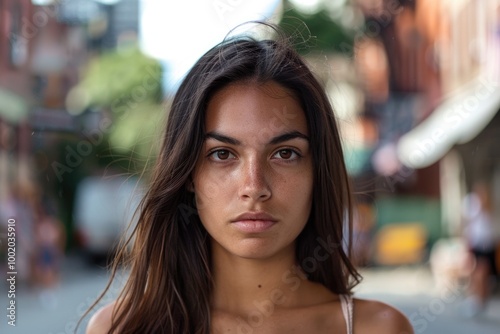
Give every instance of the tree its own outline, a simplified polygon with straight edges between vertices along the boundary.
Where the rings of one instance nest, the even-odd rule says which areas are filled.
[[[130,172],[141,172],[149,157],[155,156],[154,143],[158,137],[158,126],[165,117],[165,110],[162,106],[161,74],[161,67],[159,63],[141,53],[137,48],[128,50],[109,52],[98,56],[90,61],[84,76],[77,89],[83,97],[83,102],[79,107],[101,111],[107,111],[111,114],[113,121],[112,127],[105,134],[109,147],[108,152],[100,160],[106,164],[125,163]]]
[[[346,54],[346,48],[351,50],[354,42],[354,37],[352,32],[345,28],[332,18],[327,8],[323,7],[318,11],[312,14],[308,14],[301,12],[286,2],[285,12],[280,24],[281,27],[295,37],[294,43],[298,51],[303,54],[317,51],[322,52],[333,52]]]

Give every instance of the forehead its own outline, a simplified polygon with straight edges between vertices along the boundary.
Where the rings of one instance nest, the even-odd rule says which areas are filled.
[[[238,82],[226,86],[215,94],[208,103],[206,119],[206,132],[217,131],[240,138],[247,136],[257,137],[264,140],[287,131],[298,131],[308,136],[307,120],[300,103],[295,95],[287,89],[275,82],[269,82],[262,84],[251,82]]]

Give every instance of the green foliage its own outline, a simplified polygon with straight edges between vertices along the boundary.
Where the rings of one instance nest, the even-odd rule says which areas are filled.
[[[97,167],[112,166],[122,168],[126,166],[124,172],[133,173],[140,173],[147,163],[149,158],[156,155],[154,143],[158,141],[159,135],[158,127],[165,114],[162,104],[161,75],[161,68],[158,62],[145,56],[137,49],[131,49],[124,52],[109,52],[97,57],[90,62],[83,79],[78,88],[86,97],[87,107],[97,110],[110,110],[113,121],[112,127],[105,134],[107,142],[109,146],[107,154],[101,155],[95,163]]]
[[[298,33],[302,35],[301,37],[296,37],[296,43],[298,52],[303,53],[308,53],[316,51],[327,52],[345,53],[346,49],[351,50],[354,42],[354,37],[351,32],[345,29],[338,23],[332,19],[326,9],[322,9],[313,14],[305,14],[290,6],[285,12],[280,24],[283,29],[295,36]],[[307,40],[306,46],[300,43],[300,39]]]
[[[115,124],[109,136],[109,145],[118,156],[124,156],[131,155],[129,168],[136,171],[137,167],[142,167],[147,164],[149,158],[156,156],[161,136],[162,125],[166,122],[164,108],[161,104],[147,103],[142,103],[140,106],[140,111],[132,109],[127,111]]]
[[[97,57],[90,62],[87,70],[80,86],[86,93],[89,99],[88,102],[90,106],[104,106],[116,108],[132,100],[136,100],[133,102],[153,101],[157,101],[161,94],[161,68],[157,61],[147,57],[141,53],[138,49],[132,49],[122,52],[109,52]]]

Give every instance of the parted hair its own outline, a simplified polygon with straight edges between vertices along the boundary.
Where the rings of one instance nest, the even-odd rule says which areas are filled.
[[[248,80],[258,83],[275,82],[289,90],[300,103],[306,117],[309,133],[314,175],[312,207],[307,224],[296,240],[296,263],[301,267],[309,257],[314,258],[314,251],[321,241],[336,245],[330,248],[330,255],[326,260],[318,261],[314,270],[304,268],[309,280],[320,283],[336,294],[350,294],[353,286],[360,282],[360,276],[348,258],[352,213],[351,187],[345,165],[337,121],[324,89],[300,55],[295,51],[289,38],[276,27],[264,24],[273,29],[274,35],[272,39],[259,40],[251,37],[228,38],[205,53],[195,64],[181,83],[172,101],[158,159],[155,164],[149,186],[138,212],[138,222],[133,232],[134,238],[131,252],[121,251],[115,261],[110,282],[114,278],[120,263],[129,265],[129,277],[117,301],[109,333],[134,333],[209,334],[211,323],[211,302],[212,288],[210,239],[197,214],[193,194],[188,187],[205,138],[205,121],[207,105],[214,94],[229,84]]]

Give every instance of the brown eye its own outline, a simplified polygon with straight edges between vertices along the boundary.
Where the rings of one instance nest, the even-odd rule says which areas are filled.
[[[229,151],[225,150],[220,150],[216,152],[215,152],[218,159],[223,160],[225,160],[229,158],[229,153],[230,155]]]
[[[287,149],[283,149],[285,150],[281,150],[277,153],[279,153],[280,158],[289,160],[292,156],[292,151]]]
[[[274,158],[281,159],[279,160],[294,161],[301,157],[300,156],[295,150],[291,149],[283,149],[276,151],[276,152],[273,157]]]
[[[234,158],[234,156],[229,150],[219,149],[221,150],[212,151],[214,152],[210,153],[208,157],[212,160],[217,161],[225,161]]]

